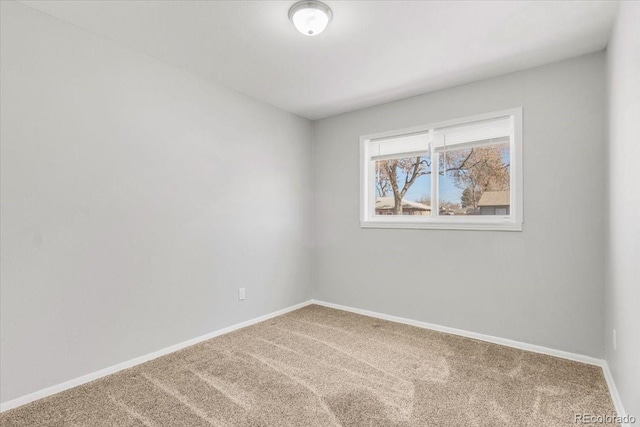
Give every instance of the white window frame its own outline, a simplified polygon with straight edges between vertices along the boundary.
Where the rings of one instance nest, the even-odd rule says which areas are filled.
[[[425,125],[368,135],[360,136],[360,224],[362,228],[443,229],[462,230],[481,230],[522,231],[523,219],[523,129],[522,108],[520,107]],[[510,215],[500,216],[481,215],[463,216],[439,215],[438,174],[431,174],[431,216],[423,216],[375,215],[375,163],[371,158],[372,141],[415,134],[427,134],[439,128],[498,118],[506,116],[511,117],[512,123],[510,139]],[[430,146],[432,170],[439,170],[439,154]]]

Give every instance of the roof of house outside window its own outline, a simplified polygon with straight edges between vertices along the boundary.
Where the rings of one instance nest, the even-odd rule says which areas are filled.
[[[375,208],[384,210],[389,209],[395,209],[395,201],[394,197],[380,197],[376,199],[376,204]],[[402,202],[402,209],[411,209],[425,211],[431,211],[431,206],[417,202],[410,201],[403,199]]]
[[[482,195],[478,203],[478,207],[487,206],[510,206],[510,191],[506,191],[485,191]]]

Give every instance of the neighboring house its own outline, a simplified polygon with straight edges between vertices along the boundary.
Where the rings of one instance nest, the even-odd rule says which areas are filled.
[[[485,191],[482,195],[478,203],[478,207],[481,215],[510,215],[510,190],[506,191]]]
[[[403,199],[402,202],[403,215],[431,215],[431,207],[428,205]],[[376,199],[376,205],[375,207],[376,215],[394,215],[395,205],[395,201],[394,197],[380,197]]]

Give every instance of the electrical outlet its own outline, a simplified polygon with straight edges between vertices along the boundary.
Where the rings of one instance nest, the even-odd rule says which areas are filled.
[[[613,349],[616,350],[617,350],[617,334],[615,329],[613,329],[612,337],[613,343]]]
[[[245,288],[239,288],[238,299],[240,300],[244,300],[245,298]]]

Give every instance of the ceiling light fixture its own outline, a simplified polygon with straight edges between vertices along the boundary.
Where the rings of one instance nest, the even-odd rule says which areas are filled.
[[[315,36],[323,32],[332,18],[332,12],[330,8],[322,2],[315,0],[303,0],[293,5],[289,10],[288,16],[298,31],[307,36]]]

